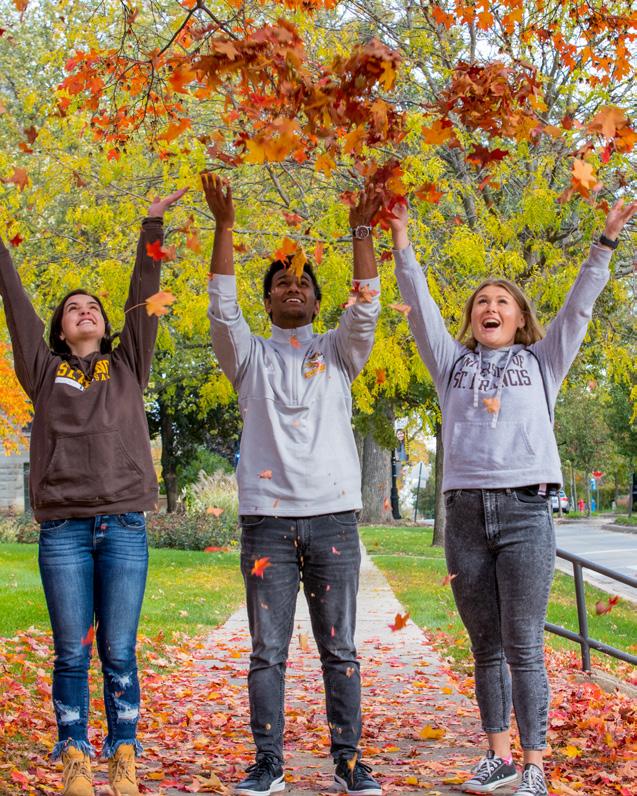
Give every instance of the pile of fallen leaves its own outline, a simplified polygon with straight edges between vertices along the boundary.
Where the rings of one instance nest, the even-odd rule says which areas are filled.
[[[167,794],[206,792],[227,793],[254,757],[249,729],[246,680],[248,656],[247,636],[221,627],[208,638],[177,637],[169,644],[160,636],[140,639],[140,675],[144,708],[138,733],[146,750],[139,766],[142,793]],[[454,673],[447,664],[435,670],[430,659],[405,661],[391,644],[371,641],[366,644],[362,668],[365,758],[378,772],[386,792],[441,794],[460,783],[484,745],[472,693],[472,678],[465,673]],[[553,794],[629,795],[637,792],[637,772],[630,760],[637,740],[634,701],[622,692],[606,692],[580,672],[577,654],[546,651],[552,690],[549,738],[552,747],[547,766]],[[52,649],[47,633],[31,630],[0,643],[0,794],[48,795],[59,792],[60,773],[46,758],[55,740],[55,724],[50,700]],[[302,633],[293,642],[288,673],[286,724],[286,749],[294,750],[286,778],[297,789],[318,792],[317,777],[330,768],[321,674],[313,644]],[[105,731],[101,680],[95,661],[90,674],[92,687],[90,739],[99,750]],[[95,764],[97,794],[108,795],[104,762]],[[441,651],[453,641],[438,634],[432,641]]]

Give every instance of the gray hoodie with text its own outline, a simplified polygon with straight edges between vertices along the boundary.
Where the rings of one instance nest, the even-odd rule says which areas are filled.
[[[240,514],[301,517],[360,509],[362,505],[360,465],[351,423],[352,408],[351,385],[371,354],[379,311],[380,279],[357,280],[357,285],[370,287],[370,302],[358,301],[343,312],[337,328],[322,334],[314,333],[311,324],[288,330],[273,325],[270,339],[253,335],[238,306],[235,276],[216,275],[209,282],[209,311],[213,348],[222,369],[237,391],[244,424],[237,472]]]
[[[429,291],[426,275],[417,263],[412,247],[394,251],[397,279],[403,299],[411,308],[408,320],[420,354],[433,379],[441,405],[444,454],[443,492],[455,489],[516,487],[544,483],[562,484],[559,454],[552,426],[553,412],[559,389],[583,341],[595,301],[609,279],[610,250],[594,244],[561,309],[549,326],[543,339],[528,346],[515,344],[508,348],[490,349],[480,345],[473,352],[451,336]],[[499,402],[483,401],[490,398],[499,398]]]

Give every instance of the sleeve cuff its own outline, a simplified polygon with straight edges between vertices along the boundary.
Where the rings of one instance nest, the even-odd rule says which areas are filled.
[[[222,274],[214,274],[208,283],[208,291],[210,295],[214,294],[223,297],[233,298],[236,297],[236,278],[234,275]]]

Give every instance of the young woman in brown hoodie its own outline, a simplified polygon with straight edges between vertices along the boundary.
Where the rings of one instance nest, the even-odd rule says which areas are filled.
[[[183,195],[184,189],[152,202],[142,226],[126,307],[125,322],[118,344],[114,347],[110,324],[99,299],[80,289],[67,294],[53,314],[48,346],[43,339],[44,325],[33,309],[5,246],[0,240],[0,288],[12,342],[16,374],[34,406],[30,448],[30,496],[35,518],[40,524],[39,565],[52,627],[55,651],[52,694],[59,736],[52,755],[64,761],[64,796],[90,796],[93,792],[90,757],[95,752],[88,738],[88,672],[94,635],[102,666],[108,733],[101,750],[109,762],[109,780],[122,796],[138,794],[134,757],[142,751],[136,736],[140,697],[136,660],[136,634],[145,585],[148,559],[144,511],[157,508],[157,486],[142,395],[148,381],[157,330],[157,318],[146,313],[145,300],[159,290],[160,264],[149,255],[146,246],[163,240],[163,212]]]

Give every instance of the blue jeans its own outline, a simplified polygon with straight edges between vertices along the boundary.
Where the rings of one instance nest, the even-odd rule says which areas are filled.
[[[301,518],[259,516],[242,516],[241,566],[246,588],[247,606],[252,644],[248,681],[252,732],[258,754],[268,752],[283,762],[284,700],[286,662],[293,628],[296,600],[302,580],[313,631],[321,659],[325,691],[327,717],[331,735],[331,752],[334,758],[351,757],[357,752],[361,733],[361,695],[360,674],[354,640],[360,561],[360,545],[355,513],[350,512]],[[255,560],[268,556],[270,563],[261,576],[251,574]]]
[[[88,633],[95,621],[95,636],[104,678],[104,696],[108,733],[103,745],[103,755],[110,758],[122,743],[133,744],[138,754],[142,748],[136,740],[140,695],[136,658],[136,635],[147,575],[148,555],[144,514],[135,512],[118,515],[100,515],[95,517],[47,521],[41,524],[39,548],[39,565],[53,632],[55,654],[52,694],[58,730],[58,741],[52,753],[55,760],[69,744],[93,755],[94,751],[88,740],[89,687],[88,676],[92,647]]]
[[[524,750],[539,750],[545,748],[549,697],[549,688],[544,659],[544,624],[555,561],[555,539],[549,499],[520,490],[504,490],[456,490],[445,493],[447,516],[445,532],[445,550],[449,574],[457,574],[451,583],[457,607],[470,637],[475,663],[476,696],[485,733],[497,733],[509,729],[512,704]]]

